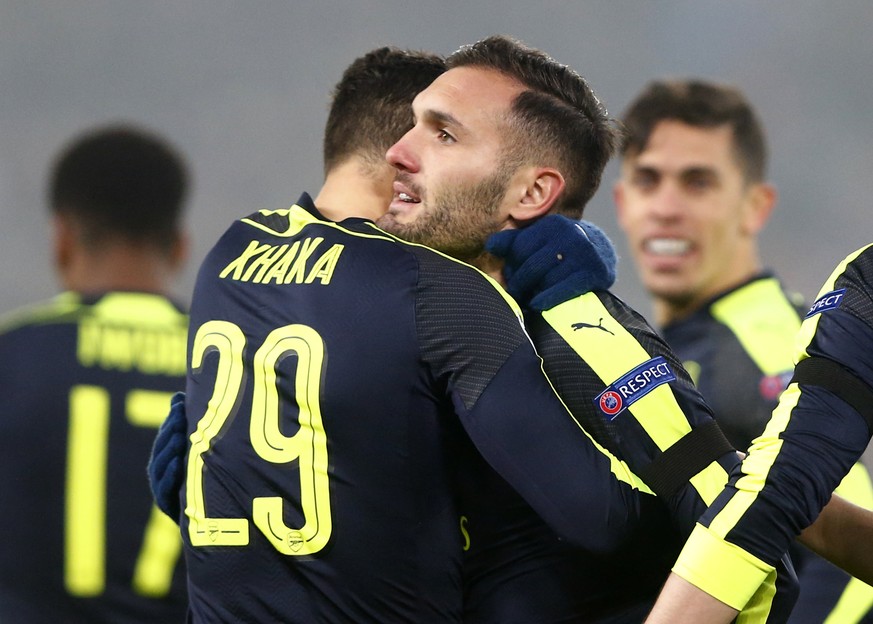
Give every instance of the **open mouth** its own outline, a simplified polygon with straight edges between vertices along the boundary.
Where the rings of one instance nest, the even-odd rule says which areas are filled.
[[[686,239],[674,238],[650,238],[645,241],[643,247],[645,251],[656,256],[673,257],[677,257],[687,254],[692,248],[691,242]]]
[[[397,193],[397,199],[405,203],[420,203],[420,199],[409,194],[405,192]]]
[[[405,214],[412,210],[412,207],[421,203],[421,194],[415,186],[407,179],[396,177],[393,183],[393,198],[389,207],[389,212],[396,215]]]

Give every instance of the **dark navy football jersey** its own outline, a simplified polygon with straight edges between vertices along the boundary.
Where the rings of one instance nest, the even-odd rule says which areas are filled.
[[[187,316],[166,298],[145,293],[112,292],[87,299],[68,292],[49,302],[15,314],[0,329],[0,389],[5,400],[0,425],[0,533],[4,537],[0,555],[0,621],[36,623],[111,623],[182,622],[186,616],[185,575],[180,565],[182,544],[176,526],[153,506],[145,470],[157,428],[165,416],[170,396],[184,387]]]
[[[793,372],[792,349],[803,312],[783,290],[775,276],[763,273],[737,287],[719,295],[691,315],[664,327],[664,338],[681,359],[711,408],[723,432],[737,449],[745,450],[763,430]]]
[[[482,493],[464,512],[467,540],[465,559],[466,621],[511,623],[546,622],[634,623],[644,620],[694,523],[722,488],[738,459],[729,451],[700,471],[668,498],[641,494],[641,528],[619,549],[606,557],[577,548],[557,538],[529,507],[494,475],[480,470],[480,482],[470,487]],[[527,328],[544,362],[545,370],[575,418],[600,444],[633,466],[645,466],[692,429],[711,423],[712,415],[674,353],[643,318],[607,291],[581,295],[543,313],[528,313]],[[795,595],[790,574],[779,581],[779,600],[761,607],[771,613],[760,621],[779,621],[789,610]]]
[[[812,523],[839,483],[861,456],[871,439],[871,429],[860,412],[828,387],[807,381],[789,384],[762,435],[755,440],[741,469],[733,472],[730,483],[702,518],[673,570],[726,603],[743,599],[748,591],[756,589],[761,571],[784,552],[802,529]],[[868,246],[849,255],[833,272],[802,324],[796,344],[796,358],[800,364],[809,357],[836,363],[854,383],[873,385],[873,288],[873,247]],[[730,588],[720,584],[723,566],[718,557],[742,572]]]
[[[477,459],[474,452],[468,460],[474,467],[465,471],[462,522],[464,541],[464,622],[468,624],[499,623],[503,624],[610,623],[636,624],[644,620],[678,553],[682,543],[664,507],[652,495],[640,511],[643,521],[622,546],[608,553],[597,553],[577,547],[558,537],[521,497],[497,474],[487,466],[476,466]],[[610,522],[621,523],[623,518],[610,518]]]
[[[806,308],[801,308],[782,288],[778,280],[770,273],[762,273],[736,287],[719,295],[688,317],[664,327],[664,337],[690,371],[725,435],[739,449],[747,449],[763,431],[794,371],[793,346]],[[789,620],[790,624],[815,624],[826,620],[836,605],[841,605],[842,613],[863,613],[873,606],[873,590],[866,592],[845,572],[798,544],[793,544],[790,551],[800,584],[800,597]],[[858,505],[870,506],[873,496],[869,473],[859,461],[837,490],[838,494]],[[857,622],[859,617],[843,615],[839,621]]]
[[[561,537],[578,546],[604,550],[616,547],[634,525],[639,513],[638,481],[620,462],[593,443],[556,396],[522,324],[520,311],[499,287],[474,268],[421,246],[401,242],[362,219],[326,223],[305,194],[292,209],[256,213],[233,224],[203,261],[192,303],[186,409],[191,437],[182,517],[193,622],[458,622],[462,614],[461,559],[463,535],[459,510],[466,506],[456,480],[463,477],[462,450],[470,445]]]

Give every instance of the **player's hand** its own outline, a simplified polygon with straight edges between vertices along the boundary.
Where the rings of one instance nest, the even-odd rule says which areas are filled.
[[[604,232],[590,222],[573,220],[560,215],[548,215],[522,229],[500,231],[490,236],[486,244],[487,251],[505,260],[504,272],[508,292],[522,305],[538,310],[546,310],[589,291],[609,289],[615,281],[617,259],[614,247]]]
[[[150,486],[157,507],[177,523],[180,523],[180,493],[184,476],[184,460],[187,443],[186,434],[187,426],[185,408],[185,393],[177,392],[171,399],[170,412],[158,430],[147,468]]]

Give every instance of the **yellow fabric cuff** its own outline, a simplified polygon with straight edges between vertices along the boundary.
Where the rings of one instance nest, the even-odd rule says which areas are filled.
[[[673,568],[673,572],[713,597],[738,610],[742,610],[774,568],[738,547],[729,543],[707,528],[698,523],[693,530]]]

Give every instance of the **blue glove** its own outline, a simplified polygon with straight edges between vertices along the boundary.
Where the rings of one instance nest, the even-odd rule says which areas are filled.
[[[575,297],[594,290],[606,290],[615,282],[617,258],[614,247],[604,232],[590,222],[573,220],[561,215],[553,214],[544,217],[524,228],[500,231],[490,236],[486,243],[487,251],[505,260],[504,275],[509,293],[522,305],[537,310],[546,310]]]
[[[184,462],[187,445],[187,426],[185,408],[185,393],[178,392],[172,396],[169,414],[158,430],[147,469],[151,490],[157,507],[178,524],[180,520],[181,507],[180,502],[180,492],[184,478]]]

